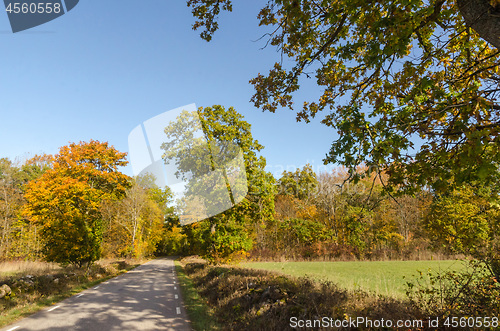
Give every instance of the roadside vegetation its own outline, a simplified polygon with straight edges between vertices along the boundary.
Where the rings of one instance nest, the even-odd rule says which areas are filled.
[[[201,297],[191,278],[187,275],[184,267],[186,263],[192,263],[193,259],[186,258],[181,261],[177,260],[175,261],[176,271],[181,290],[183,302],[192,326],[196,330],[218,330],[222,329],[221,325],[215,320],[214,313],[211,307],[207,303],[206,299]]]
[[[420,330],[431,329],[442,330],[449,329],[454,318],[459,319],[464,323],[479,311],[484,312],[489,316],[497,316],[500,312],[500,293],[495,280],[490,278],[484,267],[473,260],[466,262],[457,270],[454,264],[449,265],[447,269],[438,271],[429,269],[405,279],[405,295],[388,295],[378,294],[365,288],[347,289],[340,283],[312,277],[296,277],[279,272],[222,265],[217,266],[191,258],[182,259],[180,264],[189,278],[180,278],[181,283],[195,290],[200,306],[208,305],[202,309],[211,311],[210,315],[204,315],[203,319],[209,319],[222,330],[233,330],[237,329],[254,330],[270,329],[277,330],[289,330],[293,320],[314,320],[325,316],[337,321],[343,321],[359,317],[365,320],[390,320],[395,323],[399,320],[409,323],[403,329]],[[499,325],[498,318],[493,317],[484,330],[497,330]],[[441,321],[439,327],[429,325],[429,321],[437,318]],[[328,327],[316,326],[311,329],[318,330],[329,329]],[[315,262],[303,262],[303,266],[312,266]],[[379,327],[361,327],[361,329],[382,329]],[[211,328],[195,327],[195,330],[210,330]],[[356,267],[357,262],[345,262]],[[369,267],[363,271],[370,273]],[[422,267],[427,262],[422,261]]]
[[[428,316],[424,316],[424,312],[412,305],[407,300],[371,295],[360,290],[351,291],[338,287],[332,282],[321,282],[306,278],[298,278],[262,270],[256,270],[227,266],[215,266],[205,263],[185,261],[184,271],[190,278],[194,287],[213,311],[214,322],[220,324],[223,330],[290,330],[290,319],[293,317],[304,320],[327,316],[337,320],[345,320],[351,318],[362,317],[374,319],[413,320],[426,320]]]

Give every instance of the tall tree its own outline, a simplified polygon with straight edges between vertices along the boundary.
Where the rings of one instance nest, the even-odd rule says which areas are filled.
[[[11,161],[3,157],[0,161],[0,258],[5,258],[7,255],[10,248],[11,240],[11,235],[14,225],[18,218],[19,211],[23,201],[22,193],[16,185],[15,175],[17,171]]]
[[[201,108],[195,113],[184,112],[165,129],[166,142],[162,147],[165,151],[164,160],[175,161],[179,170],[176,175],[191,179],[187,185],[187,192],[195,192],[200,199],[190,204],[198,212],[206,207],[208,219],[202,224],[192,226],[197,230],[193,232],[203,244],[199,245],[207,256],[214,261],[227,258],[234,253],[247,250],[251,247],[250,232],[246,225],[262,225],[273,217],[274,207],[274,184],[272,176],[265,171],[265,159],[257,154],[263,147],[252,137],[250,124],[233,108],[226,109],[218,104],[212,107]],[[219,206],[226,205],[228,191],[232,202],[236,202],[235,198],[239,192],[246,192],[241,201],[228,210],[221,213]],[[238,157],[241,149],[243,164],[232,165],[232,160]],[[237,179],[243,170],[244,181]],[[215,206],[215,216],[209,209]],[[205,137],[199,136],[199,129]]]
[[[500,9],[500,1],[496,0],[457,0],[456,3],[460,12],[468,26],[472,27],[483,39],[500,49],[500,21],[499,17]],[[193,26],[194,31],[202,27],[206,28],[199,34],[203,39],[210,41],[214,32],[219,28],[217,17],[222,10],[232,12],[232,0],[188,0],[187,5],[193,7],[192,14],[197,20]],[[272,3],[285,5],[287,1],[268,1]],[[445,0],[437,1],[435,7],[442,6]],[[313,2],[317,7],[325,5],[325,0],[319,3]],[[299,6],[298,1],[293,1],[291,5],[295,7]]]
[[[281,194],[291,195],[299,199],[303,200],[307,199],[311,197],[311,195],[316,194],[316,192],[318,185],[317,177],[312,168],[310,164],[306,164],[302,169],[297,169],[293,172],[288,171],[284,171],[281,178],[279,179],[278,184],[279,188],[278,189]]]
[[[125,154],[118,151],[107,143],[92,140],[88,142],[73,143],[60,148],[59,153],[54,157],[53,168],[47,171],[39,178],[28,183],[25,195],[27,202],[25,209],[25,214],[31,221],[40,226],[43,239],[43,251],[47,260],[64,263],[71,263],[81,266],[90,264],[100,257],[103,226],[100,204],[104,200],[112,200],[123,196],[129,184],[127,176],[118,171],[118,167],[126,165]]]
[[[51,156],[47,155],[36,155],[20,164],[16,164],[5,158],[0,159],[0,258],[36,258],[38,253],[38,236],[36,226],[28,222],[21,214],[25,201],[23,194],[28,182],[41,176],[50,166],[51,160]]]
[[[268,44],[278,49],[286,61],[277,62],[266,75],[259,75],[251,81],[257,91],[251,99],[257,107],[274,113],[279,107],[287,107],[297,111],[297,119],[307,121],[324,111],[329,111],[321,122],[336,129],[340,138],[333,143],[326,162],[343,164],[353,172],[363,163],[371,170],[385,170],[389,177],[389,188],[415,191],[426,185],[443,192],[452,187],[467,183],[478,185],[486,181],[500,183],[497,168],[500,161],[500,71],[500,51],[483,40],[468,24],[482,35],[485,30],[498,42],[498,0],[458,0],[458,7],[453,0],[356,1],[270,0],[258,14],[260,25],[270,27]],[[231,0],[188,0],[197,20],[193,28],[204,28],[201,37],[209,40],[218,27],[216,19],[221,10],[231,10]],[[322,92],[320,98],[305,101],[299,110],[292,100],[303,80],[313,76]],[[415,139],[420,139],[422,144],[414,144]],[[498,46],[492,38],[484,38]]]

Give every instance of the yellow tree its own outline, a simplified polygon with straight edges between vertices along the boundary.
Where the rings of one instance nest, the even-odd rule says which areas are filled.
[[[64,263],[72,263],[79,266],[89,265],[100,257],[100,249],[103,232],[102,216],[100,212],[100,205],[103,200],[112,200],[122,197],[129,185],[128,177],[118,171],[118,167],[126,165],[125,154],[118,151],[107,143],[92,140],[88,142],[73,143],[67,146],[61,147],[59,153],[55,155],[52,169],[48,170],[39,178],[28,183],[25,195],[27,202],[24,212],[31,221],[40,226],[43,240],[43,252],[47,260]]]
[[[140,257],[151,255],[156,251],[157,244],[161,241],[163,235],[164,211],[162,207],[170,198],[170,190],[167,188],[163,194],[163,198],[157,199],[159,189],[154,187],[150,188],[141,186],[136,180],[132,180],[131,186],[126,192],[125,197],[117,201],[107,201],[102,206],[101,210],[105,220],[105,232],[103,245],[105,253],[109,255],[118,255]]]
[[[485,187],[478,190],[467,185],[461,187],[442,195],[436,196],[430,207],[430,211],[425,220],[425,226],[437,246],[443,246],[451,251],[470,255],[484,262],[496,280],[500,282],[500,206],[498,202],[498,196],[492,195],[491,188]]]
[[[496,250],[498,252],[498,237],[498,232],[500,229],[500,209],[497,203],[491,201],[491,193],[487,190],[476,190],[467,185],[446,194],[436,197],[431,206],[431,210],[425,219],[425,227],[429,230],[432,237],[437,245],[443,245],[455,252],[476,255],[480,255],[484,249]]]

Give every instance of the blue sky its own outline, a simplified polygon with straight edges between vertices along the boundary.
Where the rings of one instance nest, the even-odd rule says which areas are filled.
[[[26,31],[12,34],[6,13],[0,13],[0,38],[2,45],[0,60],[0,157],[23,158],[28,153],[57,153],[59,147],[72,142],[93,140],[108,141],[121,151],[128,151],[127,141],[129,132],[142,122],[165,111],[193,103],[203,107],[218,104],[235,107],[252,126],[253,137],[266,147],[261,154],[267,159],[268,168],[276,177],[285,169],[291,170],[310,162],[315,170],[323,170],[322,161],[336,136],[335,131],[315,121],[308,124],[295,122],[295,112],[283,108],[274,114],[261,112],[249,102],[254,88],[247,82],[259,73],[266,73],[280,55],[272,47],[261,50],[266,41],[255,41],[268,30],[258,27],[257,12],[267,1],[235,1],[232,14],[223,14],[219,22],[221,28],[210,43],[199,38],[199,33],[190,29],[194,20],[184,0],[83,0],[67,14],[53,21]],[[318,93],[313,84],[308,84],[295,101],[299,104]],[[123,172],[133,175],[128,166]]]

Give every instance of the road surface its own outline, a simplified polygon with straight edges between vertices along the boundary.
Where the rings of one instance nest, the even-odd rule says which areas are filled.
[[[117,330],[169,330],[182,331],[191,329],[183,306],[173,260],[169,259],[157,259],[146,263],[130,271],[71,297],[8,326],[1,329],[0,331],[45,330],[65,331],[72,330],[100,331]]]

